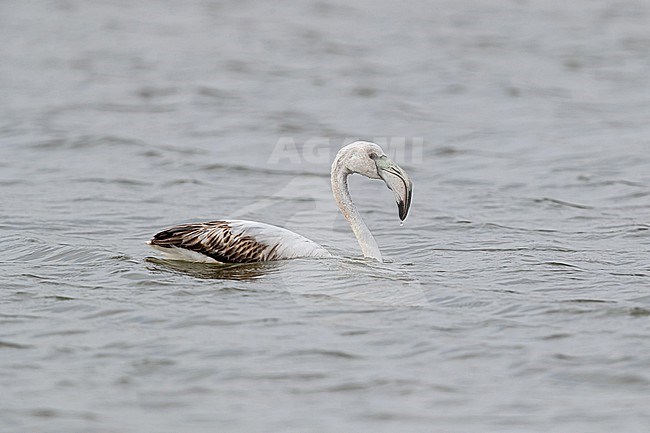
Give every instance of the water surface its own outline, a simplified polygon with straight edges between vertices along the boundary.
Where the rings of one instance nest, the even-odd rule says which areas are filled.
[[[0,6],[0,246],[0,430],[10,432],[329,432],[352,431],[393,432],[576,432],[647,431],[650,400],[650,7],[646,1],[509,2],[421,1],[306,1],[295,4],[255,1],[89,2],[71,1],[4,1]],[[158,261],[144,243],[153,233],[172,224],[227,217],[247,218],[287,227],[320,242],[336,254],[336,258],[218,268]],[[412,213],[401,228],[391,193],[379,182],[352,178],[351,191],[388,262],[363,260],[351,232],[333,204],[328,180],[329,162],[338,148],[356,137],[384,142],[415,181]]]

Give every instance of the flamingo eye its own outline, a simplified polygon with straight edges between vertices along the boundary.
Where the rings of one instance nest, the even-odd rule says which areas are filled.
[[[371,152],[369,155],[370,158],[374,160],[378,158],[378,156],[375,152]]]

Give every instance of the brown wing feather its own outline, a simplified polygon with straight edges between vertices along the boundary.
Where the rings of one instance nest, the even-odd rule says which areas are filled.
[[[261,243],[252,237],[233,233],[229,224],[224,221],[211,221],[213,222],[185,224],[176,226],[158,233],[150,241],[150,245],[169,248],[173,247],[182,248],[203,254],[223,263],[245,263],[272,260],[276,259],[277,245],[270,246]]]

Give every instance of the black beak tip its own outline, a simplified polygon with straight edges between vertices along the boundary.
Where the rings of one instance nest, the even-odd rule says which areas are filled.
[[[403,221],[406,219],[408,213],[408,209],[406,208],[405,203],[404,201],[400,200],[401,201],[397,202],[399,215],[400,220]]]

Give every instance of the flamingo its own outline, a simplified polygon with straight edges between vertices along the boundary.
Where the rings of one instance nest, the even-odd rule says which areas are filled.
[[[333,257],[324,247],[298,234],[284,228],[259,222],[243,220],[224,220],[178,225],[155,234],[147,244],[163,253],[167,259],[209,263],[248,263],[310,257],[317,258]],[[359,174],[371,179],[381,179],[394,194],[397,204],[399,217],[402,222],[407,217],[411,202],[413,184],[406,172],[387,156],[378,144],[365,141],[356,141],[341,148],[334,159],[331,169],[331,185],[335,201],[344,217],[349,223],[364,256],[382,262],[382,255],[375,239],[363,220],[350,195],[347,179],[350,174]]]

